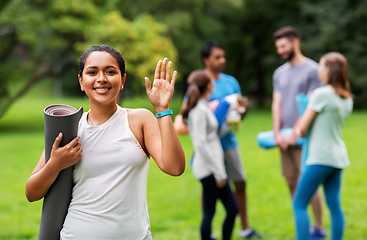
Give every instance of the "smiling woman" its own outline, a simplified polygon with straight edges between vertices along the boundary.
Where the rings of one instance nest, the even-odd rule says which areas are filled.
[[[49,161],[45,165],[45,157],[43,152],[38,163],[26,184],[26,195],[29,201],[35,201],[43,198],[61,170],[75,164],[72,199],[60,236],[63,240],[78,239],[152,239],[151,235],[146,196],[147,176],[150,156],[154,159],[160,170],[172,176],[180,176],[185,170],[185,159],[183,150],[176,134],[169,114],[154,115],[146,109],[129,109],[118,106],[115,99],[123,87],[126,79],[124,59],[119,52],[110,46],[98,45],[90,48],[82,56],[79,63],[79,81],[81,88],[90,99],[90,110],[83,115],[79,123],[78,137],[65,146],[60,148],[59,144],[62,138],[62,133],[56,138]],[[171,76],[172,64],[167,58],[159,61],[156,68],[152,87],[149,78],[145,79],[146,90],[150,101],[156,113],[167,112],[173,93],[177,72]]]
[[[94,106],[92,111],[88,115],[88,123],[95,125],[95,124],[99,125],[106,121],[116,110],[116,97],[120,90],[122,90],[126,79],[126,74],[120,70],[120,67],[117,60],[112,55],[107,52],[101,51],[96,51],[89,54],[88,57],[83,65],[85,70],[82,70],[82,75],[78,75],[82,92],[83,90],[90,99],[91,108]],[[98,105],[105,106],[110,106],[110,116],[105,116],[101,115],[97,112],[93,111]]]

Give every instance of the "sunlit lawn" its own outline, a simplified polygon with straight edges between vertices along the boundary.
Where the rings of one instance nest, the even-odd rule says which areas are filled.
[[[0,122],[0,239],[37,239],[39,225],[41,213],[42,201],[34,203],[28,203],[24,195],[24,186],[39,157],[44,146],[43,127],[43,108],[50,104],[63,103],[78,107],[83,106],[87,111],[89,103],[86,99],[75,99],[67,98],[56,100],[51,97],[41,98],[31,94],[22,99],[15,104]],[[277,150],[264,151],[257,146],[255,141],[257,132],[271,129],[271,116],[269,110],[252,110],[242,125],[238,137],[245,167],[248,177],[248,204],[250,224],[269,239],[276,239],[281,240],[294,239],[294,228],[290,197],[284,181],[280,174],[279,155]],[[170,177],[159,171],[153,160],[151,160],[148,181],[148,202],[153,238],[157,240],[180,239],[192,240],[199,239],[199,226],[201,218],[200,201],[201,185],[193,176],[191,169],[188,165],[184,174],[179,177]],[[367,129],[367,112],[355,112],[348,120],[344,129],[344,137],[348,148],[351,161],[351,165],[344,173],[343,180],[342,199],[346,217],[346,230],[345,239],[367,239],[367,193],[366,189],[367,183],[366,177],[367,163]],[[213,225],[213,232],[220,237],[221,223],[225,213],[222,207],[219,203]],[[146,97],[125,100],[122,106],[126,107],[148,107],[149,103]],[[192,146],[188,136],[181,136],[180,138],[188,163],[192,152]],[[238,217],[232,239],[240,239],[237,234],[241,226]],[[180,103],[180,98],[178,96],[171,106],[177,114]],[[329,215],[325,205],[324,223],[329,231]]]

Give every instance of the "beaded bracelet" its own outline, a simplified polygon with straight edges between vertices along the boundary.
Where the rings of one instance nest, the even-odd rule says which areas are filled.
[[[165,110],[167,111],[160,112],[155,114],[156,118],[158,118],[169,115],[173,114],[173,110]]]

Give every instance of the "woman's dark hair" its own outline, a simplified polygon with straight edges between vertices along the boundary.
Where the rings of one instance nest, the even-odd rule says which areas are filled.
[[[92,52],[98,51],[105,52],[109,53],[112,57],[114,57],[118,64],[121,72],[123,76],[125,73],[125,62],[120,52],[115,49],[114,48],[107,45],[96,45],[89,48],[89,49],[84,52],[79,61],[79,75],[82,79],[82,75],[84,67],[86,60]]]
[[[324,61],[325,66],[329,68],[327,83],[333,87],[338,95],[343,98],[352,97],[353,97],[350,90],[350,86],[348,78],[348,66],[347,59],[341,54],[337,52],[330,52],[326,54],[320,59],[323,59]]]
[[[210,77],[209,73],[205,70],[194,70],[189,76],[187,81],[189,84],[189,88],[187,92],[188,99],[186,108],[183,110],[182,115],[185,121],[188,117],[189,113],[196,105],[199,99],[206,89],[211,80]]]
[[[282,38],[287,38],[291,40],[296,39],[294,38],[300,39],[300,35],[298,30],[295,28],[290,26],[286,26],[277,30],[273,35],[274,40],[276,40]]]
[[[219,42],[215,41],[211,41],[204,43],[202,47],[201,48],[200,53],[201,61],[204,65],[203,59],[206,58],[207,58],[211,55],[212,51],[214,48],[218,48],[223,49],[223,48]]]

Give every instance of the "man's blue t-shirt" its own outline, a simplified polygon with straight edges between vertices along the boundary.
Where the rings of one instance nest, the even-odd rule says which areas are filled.
[[[229,95],[237,93],[238,94],[242,95],[241,92],[240,86],[236,78],[233,77],[229,75],[222,73],[220,73],[219,78],[214,81],[214,89],[210,97],[209,101],[220,99],[221,99]],[[235,136],[233,133],[229,133],[221,138],[221,142],[223,149],[236,148],[237,146],[237,141]]]

